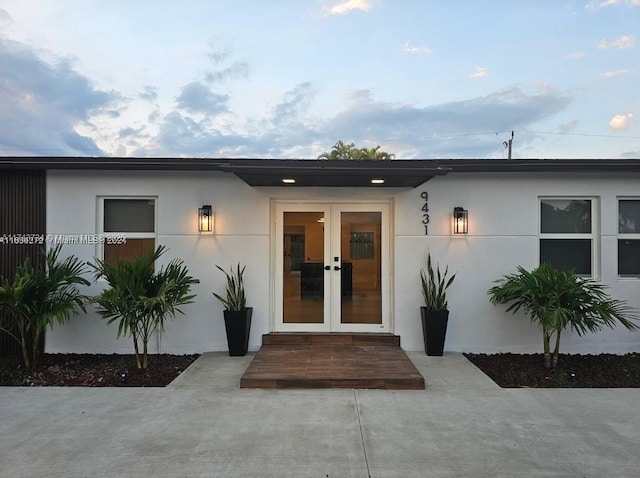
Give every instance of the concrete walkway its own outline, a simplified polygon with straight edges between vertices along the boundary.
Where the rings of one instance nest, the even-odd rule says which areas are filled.
[[[14,477],[486,477],[640,477],[640,389],[562,389],[558,390],[500,389],[462,356],[454,353],[438,359],[417,352],[408,354],[427,381],[426,391],[349,390],[345,389],[300,390],[239,389],[239,378],[253,357],[229,357],[222,353],[205,354],[168,388],[0,388],[0,476]]]

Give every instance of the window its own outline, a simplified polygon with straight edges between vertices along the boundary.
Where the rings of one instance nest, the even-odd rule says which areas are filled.
[[[350,259],[374,259],[374,232],[352,232],[350,236]]]
[[[156,228],[155,223],[155,198],[101,198],[99,202],[102,212],[101,233],[108,237],[124,238],[124,241],[106,241],[103,245],[103,259],[110,264],[114,264],[119,260],[130,260],[142,254],[149,253],[155,249]]]
[[[548,262],[555,268],[563,270],[573,270],[576,274],[586,276],[594,276],[594,255],[595,247],[594,206],[595,200],[579,198],[542,198],[540,202],[540,263]]]
[[[640,277],[640,199],[619,199],[618,204],[618,275],[621,277]]]

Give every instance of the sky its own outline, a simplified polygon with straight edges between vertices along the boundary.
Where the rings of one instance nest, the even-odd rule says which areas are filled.
[[[507,158],[507,142],[513,130],[513,158],[640,158],[640,0],[485,0],[179,0],[0,0],[0,156],[55,156],[315,158],[340,140],[362,147],[378,146],[400,159]]]

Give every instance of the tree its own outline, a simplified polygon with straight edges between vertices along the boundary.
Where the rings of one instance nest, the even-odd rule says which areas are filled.
[[[45,268],[34,266],[27,257],[18,269],[11,284],[6,278],[0,278],[0,328],[20,344],[25,367],[29,372],[37,365],[39,357],[39,343],[47,327],[67,322],[79,309],[85,310],[84,305],[88,297],[80,293],[78,285],[89,286],[90,282],[81,276],[86,272],[84,263],[72,255],[63,261],[57,260],[62,246],[58,245],[49,250],[45,256]]]
[[[372,148],[357,148],[354,143],[345,144],[341,139],[333,146],[329,152],[325,152],[318,156],[318,159],[333,160],[385,160],[394,159],[395,155],[380,150],[380,145]]]
[[[154,273],[154,264],[167,249],[163,246],[158,246],[155,251],[138,257],[132,261],[120,260],[113,266],[101,260],[89,264],[95,271],[96,279],[104,277],[110,286],[90,301],[98,305],[98,313],[110,324],[118,320],[118,336],[132,335],[136,364],[139,369],[148,369],[148,343],[155,330],[164,330],[165,319],[175,317],[176,313],[182,313],[180,306],[191,303],[195,295],[189,295],[190,286],[200,281],[188,275],[188,270],[178,258],[173,260],[165,267]],[[140,354],[140,341],[142,345],[142,358]]]
[[[561,332],[569,325],[581,336],[588,332],[596,332],[605,327],[613,328],[618,321],[630,331],[639,328],[633,321],[638,318],[630,312],[633,310],[622,301],[611,299],[605,291],[607,287],[592,280],[577,277],[573,271],[564,271],[553,268],[550,264],[544,263],[530,272],[519,266],[517,274],[509,274],[496,281],[497,285],[489,289],[490,301],[495,304],[511,304],[506,310],[515,313],[522,307],[529,319],[539,325],[543,333],[544,363],[545,368],[553,368],[557,367]],[[552,355],[550,347],[551,339],[555,334],[555,346]]]

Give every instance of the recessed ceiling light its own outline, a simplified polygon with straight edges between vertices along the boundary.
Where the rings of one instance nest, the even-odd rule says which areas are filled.
[[[382,184],[386,181],[383,179],[372,179],[371,182],[373,184]]]
[[[288,184],[294,184],[296,182],[295,179],[291,178],[283,178],[282,181],[283,183]]]

